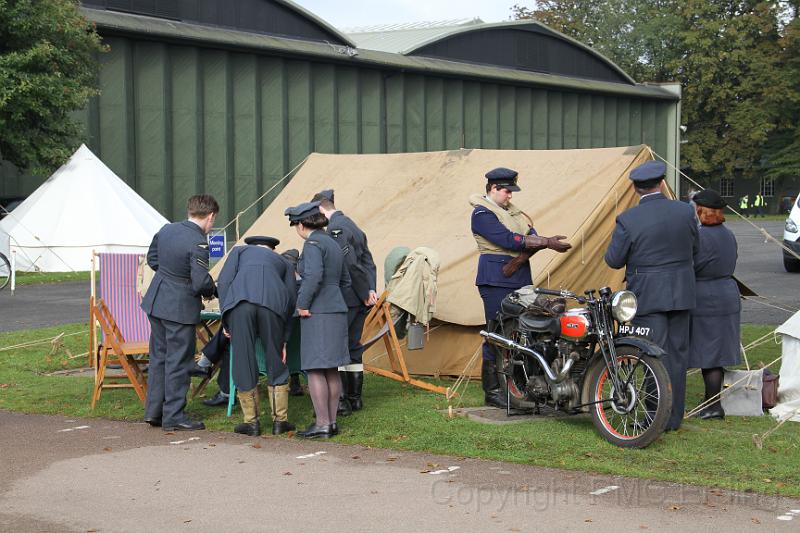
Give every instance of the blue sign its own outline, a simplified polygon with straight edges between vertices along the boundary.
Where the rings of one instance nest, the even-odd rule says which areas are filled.
[[[209,254],[210,258],[214,258],[218,259],[224,257],[226,251],[225,234],[212,235],[209,235],[208,239],[209,247]]]

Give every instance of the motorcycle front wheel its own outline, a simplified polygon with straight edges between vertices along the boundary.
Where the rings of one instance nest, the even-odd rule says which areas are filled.
[[[598,357],[587,375],[588,385],[588,395],[587,402],[594,402],[590,407],[592,420],[597,430],[608,442],[623,448],[645,448],[657,439],[663,432],[671,412],[672,400],[671,384],[665,367],[659,359],[646,355],[639,349],[627,345],[616,348],[616,357],[621,391],[617,391],[609,369],[602,357]]]

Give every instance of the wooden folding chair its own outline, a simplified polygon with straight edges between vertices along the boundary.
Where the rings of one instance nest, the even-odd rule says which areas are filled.
[[[102,253],[93,255],[92,276],[92,290],[90,300],[90,360],[95,369],[95,381],[92,399],[93,409],[103,388],[134,388],[143,403],[145,398],[146,382],[141,371],[147,360],[131,356],[149,354],[150,323],[140,306],[141,298],[137,290],[137,273],[141,254]],[[99,298],[95,290],[95,267],[99,258],[100,291]],[[124,375],[109,375],[107,365],[121,365]],[[95,336],[96,324],[100,326],[103,335]],[[128,384],[119,384],[120,380],[127,380]],[[133,360],[133,367],[127,368]]]
[[[98,298],[95,303],[93,317],[100,324],[104,337],[104,342],[99,348],[99,359],[97,363],[91,405],[93,410],[103,389],[112,388],[133,388],[143,405],[145,401],[147,384],[141,367],[148,361],[134,358],[134,356],[149,353],[149,342],[126,342],[114,318],[103,300]],[[107,375],[107,369],[109,364],[119,364],[122,368],[125,375]]]
[[[366,332],[376,327],[380,329],[371,339],[362,339],[362,344],[367,348],[383,338],[387,354],[392,370],[387,370],[368,364],[364,364],[364,370],[378,375],[415,386],[436,393],[447,394],[447,388],[439,386],[411,377],[408,371],[404,354],[391,317],[390,305],[387,299],[389,292],[385,290],[371,310],[366,319],[363,331]]]

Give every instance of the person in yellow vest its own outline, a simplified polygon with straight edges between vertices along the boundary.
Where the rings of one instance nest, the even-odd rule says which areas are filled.
[[[476,283],[483,301],[487,329],[491,330],[503,298],[515,290],[532,283],[529,259],[534,252],[547,248],[563,253],[572,247],[569,243],[562,242],[565,236],[541,237],[535,232],[531,218],[511,203],[512,193],[521,190],[517,184],[517,171],[500,167],[487,172],[486,196],[475,194],[470,197],[470,202],[474,209],[471,218],[471,228],[480,253]],[[485,404],[505,409],[507,401],[501,391],[498,378],[494,350],[484,342],[483,350],[482,383],[485,394]]]
[[[740,198],[739,206],[740,214],[744,216],[748,216],[749,214],[748,210],[749,208],[749,197],[748,195],[744,195],[744,196]]]
[[[755,215],[756,217],[760,216],[764,216],[764,209],[766,205],[763,195],[759,193],[757,193],[754,199],[753,204],[755,211]]]

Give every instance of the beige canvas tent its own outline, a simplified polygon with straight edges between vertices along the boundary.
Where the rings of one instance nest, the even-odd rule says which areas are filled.
[[[615,223],[615,215],[638,202],[627,178],[630,168],[653,157],[646,146],[620,148],[531,151],[480,150],[416,153],[361,155],[312,154],[280,194],[243,236],[270,235],[281,239],[279,250],[302,247],[303,242],[283,215],[285,208],[310,199],[317,190],[334,188],[337,208],[352,217],[366,233],[382,280],[383,259],[394,246],[431,247],[440,253],[441,263],[434,325],[423,350],[405,351],[410,372],[422,375],[460,375],[482,341],[476,332],[484,321],[481,301],[474,283],[477,265],[477,248],[470,229],[470,194],[484,191],[486,171],[500,165],[518,170],[521,192],[514,193],[513,202],[530,215],[538,232],[543,235],[566,234],[574,249],[563,255],[548,250],[537,253],[532,262],[535,285],[579,291],[604,286],[621,287],[623,272],[610,270],[602,259]],[[365,361],[380,367],[386,364],[381,342],[365,354]],[[478,376],[481,367],[477,363],[470,373]]]

